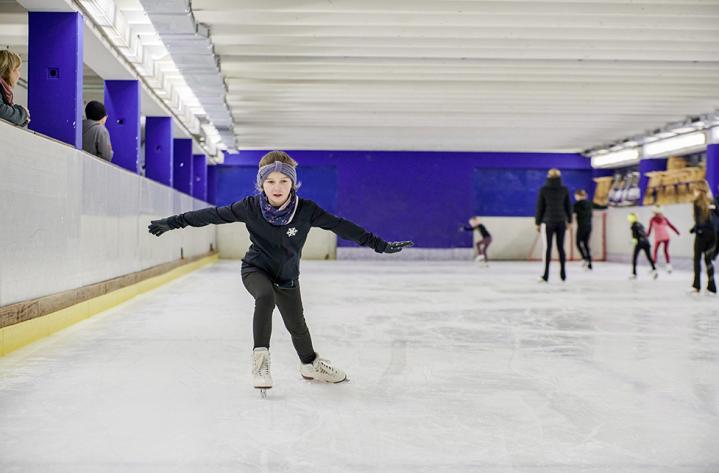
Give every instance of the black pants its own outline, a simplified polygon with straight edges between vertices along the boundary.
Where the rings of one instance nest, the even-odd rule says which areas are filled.
[[[694,245],[694,278],[693,287],[698,290],[701,288],[701,260],[703,255],[705,262],[708,280],[708,290],[712,292],[716,292],[716,287],[714,279],[714,272],[713,259],[716,241],[716,234],[712,231],[703,231],[702,233],[695,236]]]
[[[591,253],[589,243],[591,236],[592,229],[591,225],[587,226],[580,226],[577,228],[576,241],[576,245],[584,261],[587,261],[590,267],[592,262],[591,257]]]
[[[633,267],[633,275],[637,274],[636,270],[637,262],[640,251],[644,251],[649,262],[653,270],[657,269],[651,256],[651,249],[650,244],[646,239],[635,244],[632,261]]]
[[[304,318],[299,283],[295,280],[290,287],[279,286],[273,283],[269,276],[263,272],[258,271],[242,275],[242,279],[247,290],[255,298],[255,305],[253,323],[254,347],[265,347],[269,348],[272,328],[272,315],[276,305],[279,310],[285,326],[291,335],[292,341],[296,351],[302,363],[311,363],[315,358],[315,353],[312,344],[310,333]]]
[[[543,277],[545,281],[549,279],[549,268],[551,260],[552,250],[552,242],[555,235],[558,249],[560,264],[560,276],[562,280],[566,280],[565,262],[566,264],[566,254],[564,248],[564,242],[566,230],[566,224],[562,222],[563,223],[549,223],[545,224],[546,247],[545,260],[545,269]]]

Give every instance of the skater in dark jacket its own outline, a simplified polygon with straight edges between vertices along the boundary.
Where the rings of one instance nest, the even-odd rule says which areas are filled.
[[[576,235],[576,245],[583,259],[583,266],[589,270],[593,269],[592,265],[591,252],[589,244],[592,231],[592,217],[593,211],[591,202],[587,200],[587,193],[584,189],[580,189],[575,192],[575,203],[573,207],[573,211],[576,215],[577,228]]]
[[[336,383],[346,380],[346,374],[328,360],[321,358],[314,350],[309,331],[304,318],[299,283],[299,264],[302,250],[311,227],[317,227],[332,231],[340,237],[370,248],[379,253],[395,253],[414,244],[410,241],[388,242],[347,220],[329,214],[312,201],[300,198],[297,193],[296,162],[283,151],[272,151],[260,160],[256,184],[259,193],[224,207],[213,207],[189,212],[150,222],[149,231],[158,236],[169,230],[183,228],[187,226],[200,227],[210,224],[245,222],[252,244],[243,259],[241,272],[244,285],[255,300],[253,327],[254,340],[253,361],[254,387],[261,389],[272,388],[269,352],[272,312],[278,307],[301,362],[300,371],[304,378]]]
[[[717,235],[712,220],[712,212],[715,210],[714,205],[710,196],[709,187],[706,181],[699,182],[694,191],[694,202],[693,206],[694,224],[690,232],[695,234],[693,259],[694,279],[692,286],[695,293],[699,293],[701,288],[701,259],[704,258],[708,280],[707,291],[716,294],[716,286],[714,276],[713,258]]]
[[[476,243],[477,254],[475,257],[475,261],[484,263],[486,265],[489,263],[487,250],[492,241],[491,235],[484,225],[480,222],[480,218],[477,216],[473,216],[468,220],[469,225],[461,227],[461,230],[468,231],[473,231],[477,230],[482,238]]]
[[[541,232],[541,225],[545,224],[545,256],[544,260],[545,266],[544,273],[539,282],[547,282],[549,277],[549,269],[552,251],[552,241],[555,236],[560,260],[560,276],[562,281],[566,280],[566,256],[564,248],[564,239],[567,226],[572,224],[572,212],[569,191],[561,182],[561,173],[559,169],[549,169],[547,183],[541,189],[538,196],[535,220],[537,231]]]
[[[644,226],[638,221],[638,217],[636,213],[630,213],[627,218],[631,225],[630,229],[632,233],[632,241],[634,245],[632,261],[632,275],[629,279],[637,279],[637,274],[636,269],[639,252],[643,250],[652,268],[652,276],[655,280],[658,276],[655,265],[650,252],[651,248]]]

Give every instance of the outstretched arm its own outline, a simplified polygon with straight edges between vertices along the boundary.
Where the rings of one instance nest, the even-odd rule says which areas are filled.
[[[650,237],[651,235],[654,224],[654,219],[651,219],[650,222],[647,232],[647,237]],[[670,226],[672,225],[670,224],[669,224]],[[668,220],[667,221],[668,223]],[[673,226],[672,227],[673,229]],[[676,229],[675,230],[676,232]]]
[[[351,222],[342,218],[332,215],[320,207],[313,203],[315,206],[312,213],[310,225],[334,232],[341,238],[353,241],[363,246],[372,248],[379,253],[396,253],[407,247],[413,246],[413,242],[409,241],[395,242],[387,242],[379,237]]]
[[[665,217],[665,219],[669,227],[678,235],[680,235],[680,233],[678,229]]]
[[[148,227],[149,232],[157,236],[174,229],[183,228],[187,226],[200,227],[212,224],[221,224],[237,222],[245,222],[247,213],[247,199],[236,202],[228,206],[218,207],[210,207],[196,211],[192,211],[158,220],[153,220]]]

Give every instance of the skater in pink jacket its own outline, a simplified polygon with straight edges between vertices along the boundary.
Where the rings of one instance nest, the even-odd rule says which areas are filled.
[[[655,206],[653,210],[654,215],[650,221],[648,232],[648,236],[651,236],[653,229],[654,231],[654,238],[653,257],[654,261],[658,263],[657,257],[658,255],[659,246],[663,244],[666,263],[666,269],[670,274],[672,270],[669,250],[670,234],[669,229],[673,230],[678,236],[680,233],[676,227],[663,215],[661,206]]]

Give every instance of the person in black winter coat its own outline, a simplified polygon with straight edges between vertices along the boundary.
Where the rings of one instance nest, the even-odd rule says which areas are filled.
[[[567,227],[572,224],[572,210],[568,189],[561,183],[561,172],[557,169],[549,169],[547,183],[541,188],[538,196],[535,220],[537,231],[541,232],[541,225],[545,224],[545,252],[544,259],[545,267],[540,282],[547,282],[549,277],[549,269],[552,252],[552,242],[555,237],[559,254],[560,264],[560,276],[562,281],[566,280],[566,254],[564,248],[564,239]]]
[[[265,155],[260,161],[256,184],[259,193],[227,206],[206,208],[152,221],[148,228],[157,237],[167,231],[188,226],[199,227],[210,224],[245,223],[252,243],[243,260],[241,272],[244,285],[255,300],[253,324],[254,343],[253,358],[253,371],[254,386],[263,391],[272,387],[269,352],[272,312],[277,305],[300,360],[300,372],[304,378],[336,383],[346,380],[346,374],[329,361],[320,357],[314,350],[309,331],[304,318],[299,283],[299,264],[302,250],[311,227],[317,227],[332,231],[340,237],[373,249],[379,253],[395,253],[414,244],[410,241],[388,242],[349,221],[328,213],[312,201],[298,197],[297,191],[296,162],[283,151],[274,151]]]

